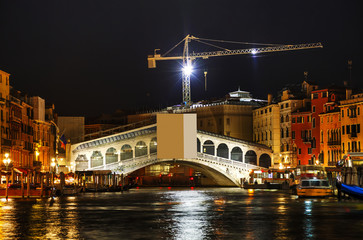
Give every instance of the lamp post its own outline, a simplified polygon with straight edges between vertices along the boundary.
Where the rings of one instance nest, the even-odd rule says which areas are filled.
[[[9,157],[9,153],[5,153],[4,157],[5,156],[5,158],[3,160],[4,164],[6,168],[6,171],[8,171],[8,167],[11,161],[11,159]]]
[[[52,194],[54,191],[54,177],[56,164],[55,162],[55,158],[52,158],[51,166],[52,176]]]
[[[4,164],[6,168],[6,200],[8,200],[8,185],[9,177],[7,171],[8,173],[8,167],[11,161],[11,159],[9,157],[9,153],[5,153],[4,157],[5,156],[5,158],[3,160]]]

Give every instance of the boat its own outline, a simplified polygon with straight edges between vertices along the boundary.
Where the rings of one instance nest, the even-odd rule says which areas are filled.
[[[342,183],[337,183],[337,188],[342,192],[352,197],[356,198],[361,199],[363,200],[363,188],[355,185],[349,185]]]
[[[298,197],[328,197],[333,195],[333,192],[332,187],[329,183],[328,179],[310,178],[302,178],[299,184],[296,189]]]

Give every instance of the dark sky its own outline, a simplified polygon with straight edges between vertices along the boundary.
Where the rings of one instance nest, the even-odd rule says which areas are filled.
[[[102,113],[111,113],[118,109],[145,109],[151,107],[162,107],[182,102],[181,77],[179,65],[176,61],[157,62],[157,69],[147,69],[147,55],[152,54],[154,49],[159,48],[161,53],[166,52],[188,34],[203,38],[230,40],[248,42],[290,44],[320,42],[324,45],[324,49],[304,50],[267,54],[254,58],[246,55],[217,57],[204,61],[198,61],[191,83],[192,101],[215,97],[221,97],[240,86],[241,90],[250,91],[254,97],[265,98],[269,92],[274,94],[285,85],[291,83],[300,83],[303,79],[303,72],[308,70],[310,79],[324,85],[335,82],[339,84],[348,79],[347,60],[353,60],[352,86],[363,88],[362,33],[362,16],[358,1],[298,1],[264,1],[246,0],[242,1],[186,0],[152,0],[128,1],[114,0],[26,1],[0,0],[0,69],[11,74],[10,82],[13,87],[34,96],[40,96],[45,99],[47,104],[54,103],[59,115],[90,116]],[[208,92],[204,91],[204,69],[208,69]],[[235,46],[236,49],[245,46]]]

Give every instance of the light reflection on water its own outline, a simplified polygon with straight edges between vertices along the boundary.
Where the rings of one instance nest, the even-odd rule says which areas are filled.
[[[56,198],[54,202],[49,199],[30,200],[12,199],[8,201],[0,200],[0,239],[176,239],[339,239],[343,238],[358,239],[363,235],[363,203],[358,201],[346,201],[338,202],[335,198],[323,199],[299,199],[284,192],[256,190],[252,193],[238,188],[176,189],[158,189],[140,189],[122,193],[88,193],[73,197]]]

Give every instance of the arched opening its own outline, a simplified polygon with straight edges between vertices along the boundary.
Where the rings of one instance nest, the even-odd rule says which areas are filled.
[[[271,165],[271,157],[267,154],[262,154],[260,157],[259,162],[259,166],[266,168],[269,168]]]
[[[152,139],[149,145],[150,150],[150,154],[158,152],[157,151],[157,139],[156,137]]]
[[[223,143],[224,144],[219,144],[217,150],[217,156],[220,157],[228,159],[229,157],[229,150],[227,145]]]
[[[100,151],[93,151],[91,158],[91,165],[92,169],[94,167],[102,166],[103,164],[103,157]]]
[[[133,151],[131,146],[127,144],[126,144],[122,146],[121,151],[121,160],[125,160],[133,158]]]
[[[243,153],[241,149],[242,148],[237,147],[234,147],[231,152],[231,159],[237,161],[243,162]]]
[[[256,153],[252,150],[250,150],[246,152],[245,157],[245,163],[256,165],[257,165],[257,157]]]
[[[147,155],[147,145],[144,143],[146,142],[141,141],[137,142],[137,143],[135,147],[135,157],[139,157],[142,156]]]
[[[108,164],[113,163],[118,161],[118,157],[116,149],[112,147],[113,148],[109,148],[106,152],[106,164]]]
[[[197,137],[197,152],[201,152],[201,143],[199,139]]]
[[[213,155],[214,157],[215,153],[215,147],[213,142],[209,140],[208,140],[204,142],[203,147],[203,153],[206,154]]]

